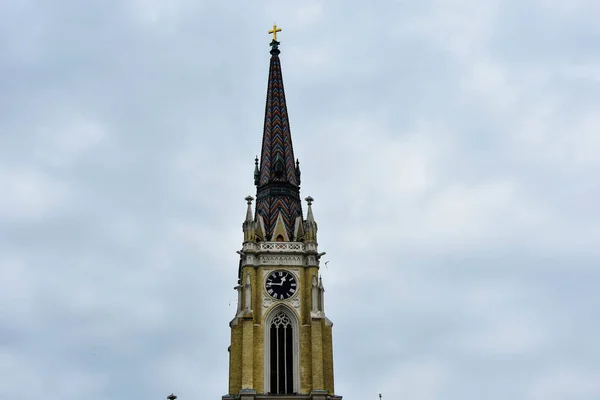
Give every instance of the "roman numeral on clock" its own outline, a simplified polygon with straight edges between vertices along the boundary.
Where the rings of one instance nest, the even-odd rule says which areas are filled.
[[[294,274],[286,270],[277,270],[273,271],[269,271],[264,283],[264,289],[270,297],[276,300],[286,300],[292,297],[298,290],[298,283]]]

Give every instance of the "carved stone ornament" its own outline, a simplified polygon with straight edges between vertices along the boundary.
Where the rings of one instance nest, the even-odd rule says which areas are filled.
[[[241,285],[237,285],[235,288],[235,289],[237,293],[237,305],[236,316],[237,316],[242,313],[242,296],[241,298],[242,291],[242,287]]]
[[[294,298],[290,300],[274,300],[271,298],[267,296],[263,296],[263,309],[266,310],[270,309],[273,305],[278,304],[282,302],[284,302],[294,309],[299,313],[300,313],[300,302],[299,298]]]
[[[314,256],[310,255],[312,256],[307,256],[307,260],[306,261],[307,265],[312,266],[318,266],[318,261],[316,256]]]
[[[305,265],[304,261],[304,257],[300,255],[289,256],[269,255],[260,255],[260,264],[267,265],[284,265],[303,266]]]
[[[250,273],[246,274],[245,297],[245,312],[249,314],[252,310],[251,309],[251,284]]]
[[[259,247],[260,251],[285,252],[304,252],[305,248],[304,244],[299,242],[260,242]]]

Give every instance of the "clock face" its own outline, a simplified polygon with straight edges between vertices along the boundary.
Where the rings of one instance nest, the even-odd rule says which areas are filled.
[[[282,300],[290,298],[297,290],[297,282],[295,276],[290,272],[283,270],[275,270],[277,271],[270,272],[265,281],[265,288],[268,294],[275,299]]]

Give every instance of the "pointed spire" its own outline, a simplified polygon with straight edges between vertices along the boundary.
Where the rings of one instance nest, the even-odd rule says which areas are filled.
[[[259,185],[263,185],[273,181],[285,182],[297,186],[294,164],[295,160],[294,156],[285,95],[278,49],[275,53],[272,49],[271,54],[265,114],[263,138],[260,162],[261,160]],[[274,165],[277,160],[281,160],[283,173],[280,177],[273,176]],[[271,43],[271,47],[276,47],[280,44],[274,39]],[[274,25],[274,29],[270,33],[282,31]]]
[[[315,200],[310,196],[309,196],[304,199],[306,200],[308,205],[307,218],[307,222],[315,222],[312,210],[312,202]]]
[[[246,217],[242,225],[244,236],[244,242],[253,241],[256,236],[256,231],[257,223],[253,221],[252,208],[252,201],[255,199],[251,196],[247,196],[245,199],[247,202],[247,210]]]
[[[246,273],[246,281],[244,290],[245,298],[245,312],[247,313],[251,313],[252,311],[252,307],[251,280],[250,273]]]
[[[252,210],[251,206],[254,199],[252,196],[248,196],[244,199],[247,201],[248,208],[247,206],[247,212],[245,222],[251,222],[253,221]]]
[[[318,313],[319,309],[319,291],[317,277],[318,276],[314,275],[312,277],[312,293],[311,291],[312,297],[312,313]]]
[[[299,191],[300,180],[299,167],[294,155],[286,102],[279,56],[280,52],[276,34],[282,30],[274,24],[273,29],[268,32],[274,35],[271,45],[271,55],[268,82],[260,165],[255,164],[255,182],[257,189],[256,218],[262,217],[266,238],[272,237],[279,216],[281,216],[288,240],[299,240],[294,236],[295,230],[295,224],[298,217],[302,217],[302,209]]]
[[[308,202],[307,218],[305,222],[305,240],[308,242],[317,242],[317,224],[314,218],[312,208],[312,203],[314,200],[310,195],[304,199]]]
[[[323,314],[324,312],[324,292],[325,292],[322,281],[322,277],[320,275],[319,279],[319,283],[318,287],[319,291],[319,309]]]
[[[258,164],[259,160],[257,155],[255,159],[254,179],[254,183],[257,187],[258,186],[260,177],[260,174]]]
[[[301,183],[301,177],[300,164],[298,159],[296,159],[296,176],[298,185],[302,184]]]

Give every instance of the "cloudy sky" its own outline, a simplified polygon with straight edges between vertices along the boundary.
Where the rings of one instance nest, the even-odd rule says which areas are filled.
[[[600,54],[600,2],[581,0],[268,1],[118,0],[2,0],[0,12],[0,397],[10,399],[80,400],[163,399],[172,391],[182,400],[218,398],[227,392],[229,321],[234,315],[237,261],[246,196],[253,193],[254,157],[260,150],[269,57],[268,30],[275,20],[281,27],[281,57],[295,151],[303,170],[302,196],[313,195],[321,249],[327,252],[328,268],[323,270],[328,315],[334,322],[336,390],[347,399],[445,399],[594,400],[600,398],[600,207]]]

